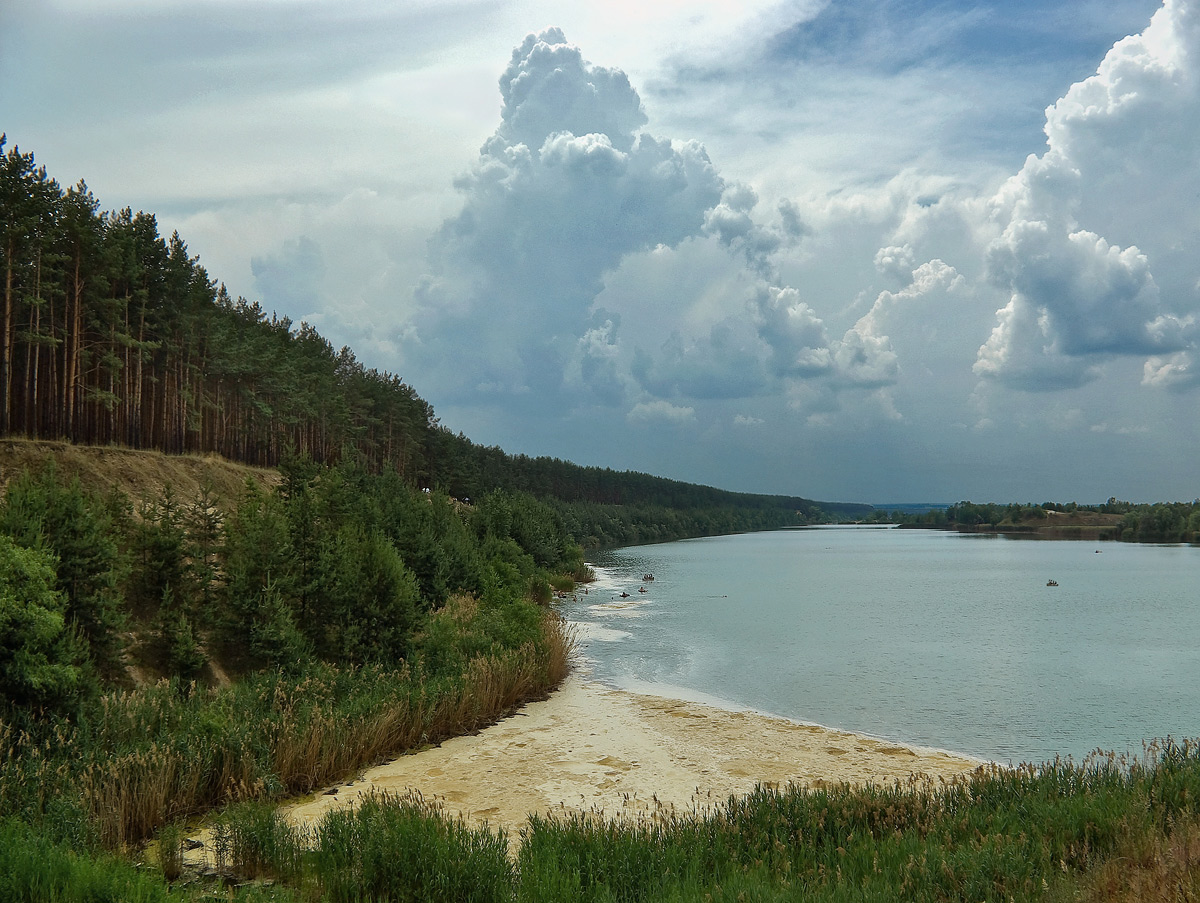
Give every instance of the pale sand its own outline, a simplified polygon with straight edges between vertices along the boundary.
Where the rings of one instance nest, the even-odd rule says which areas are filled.
[[[681,813],[722,803],[731,795],[746,794],[758,784],[823,786],[842,782],[888,784],[918,774],[936,779],[965,774],[982,765],[981,761],[945,752],[912,748],[860,735],[746,712],[730,711],[682,701],[615,690],[573,675],[551,696],[474,735],[460,737],[364,771],[360,779],[339,786],[337,794],[320,794],[282,809],[295,825],[311,825],[328,809],[350,805],[372,790],[401,794],[414,790],[474,823],[503,826],[514,840],[530,814],[569,810],[600,812],[607,816],[646,817],[665,807]]]

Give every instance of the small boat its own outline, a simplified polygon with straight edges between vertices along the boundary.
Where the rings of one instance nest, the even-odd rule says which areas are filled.
[[[639,587],[638,592],[641,593],[647,593],[648,591],[644,586],[643,587]]]
[[[1048,580],[1045,586],[1051,587],[1055,587],[1059,585],[1057,581],[1053,580]]]

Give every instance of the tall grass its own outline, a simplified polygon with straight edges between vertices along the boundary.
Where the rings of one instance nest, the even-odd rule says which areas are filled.
[[[302,874],[302,860],[308,845],[303,833],[289,825],[274,805],[261,801],[254,801],[230,807],[217,818],[213,826],[212,841],[216,868],[219,872],[245,879],[269,879],[298,880]]]
[[[0,821],[0,901],[53,901],[61,903],[163,903],[179,899],[155,874],[138,871],[127,863],[110,856],[85,857],[38,834],[28,825],[12,820]]]
[[[469,827],[417,796],[371,796],[354,809],[330,811],[306,839],[315,848],[292,883],[334,903],[404,900],[635,903],[642,901],[1051,901],[1083,900],[1104,903],[1195,900],[1200,879],[1194,866],[1200,854],[1200,820],[1195,793],[1200,784],[1200,756],[1195,746],[1166,743],[1133,764],[1099,756],[1080,765],[1060,761],[1015,769],[986,768],[962,780],[943,782],[915,778],[887,786],[767,789],[707,809],[680,814],[664,807],[653,818],[619,822],[593,813],[566,813],[529,819],[514,859],[504,832]],[[278,823],[257,830],[268,838],[281,829]]]
[[[307,791],[341,779],[361,767],[495,720],[523,701],[546,695],[565,675],[570,641],[558,616],[520,604],[536,613],[532,638],[511,649],[497,641],[467,660],[461,671],[431,675],[418,666],[395,669],[314,667],[300,680],[280,672],[257,675],[229,689],[204,689],[170,680],[141,691],[106,695],[95,713],[72,724],[61,721],[23,729],[0,720],[0,813],[13,814],[82,849],[96,843],[113,850],[139,843],[168,822],[229,804]]]
[[[384,795],[366,797],[356,808],[328,812],[317,828],[316,878],[331,903],[387,903],[391,901],[427,901],[431,903],[500,903],[513,900],[514,873],[504,832],[469,828],[461,819],[451,818],[416,794],[399,797]]]
[[[214,845],[221,867],[238,880],[270,878],[273,900],[350,902],[391,900],[637,903],[641,901],[1031,901],[1105,903],[1192,901],[1200,888],[1200,746],[1166,742],[1132,762],[1097,755],[1081,764],[1059,761],[1013,769],[984,768],[964,779],[946,782],[915,778],[886,786],[762,789],[713,807],[680,813],[665,807],[646,820],[616,821],[591,812],[530,818],[515,849],[502,831],[471,827],[417,796],[368,796],[353,809],[329,811],[315,829],[293,829],[265,802],[233,805],[216,820]],[[90,860],[55,846],[27,826],[0,823],[0,900],[174,900],[162,885],[104,858]]]
[[[519,855],[519,900],[617,901],[714,899],[895,900],[996,900],[1070,899],[1084,887],[1100,887],[1096,876],[1133,845],[1149,843],[1152,850],[1174,849],[1173,863],[1191,862],[1200,787],[1200,755],[1195,745],[1166,742],[1135,764],[1097,756],[1080,765],[1060,761],[1017,769],[983,768],[969,779],[945,783],[914,779],[889,786],[766,789],[729,801],[714,812],[667,816],[654,823],[617,823],[575,814],[529,820]],[[1196,888],[1196,878],[1177,864],[1175,888]],[[1195,899],[1185,895],[1161,899]]]

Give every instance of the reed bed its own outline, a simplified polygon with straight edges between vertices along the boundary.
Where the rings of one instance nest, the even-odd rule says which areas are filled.
[[[1060,761],[1014,769],[986,768],[963,780],[944,782],[916,779],[888,786],[760,789],[708,813],[663,813],[659,819],[626,824],[575,813],[530,819],[519,854],[518,900],[636,901],[645,900],[993,900],[1082,899],[1085,889],[1097,900],[1116,899],[1101,892],[1131,871],[1112,865],[1139,844],[1166,856],[1143,853],[1142,862],[1173,863],[1156,869],[1178,894],[1154,899],[1194,900],[1198,877],[1188,874],[1193,852],[1200,852],[1196,794],[1200,787],[1200,755],[1195,744],[1166,742],[1149,748],[1143,760],[1133,763],[1096,755],[1081,765]]]
[[[503,831],[472,830],[459,818],[447,816],[439,807],[416,794],[398,796],[383,794],[366,797],[356,808],[328,812],[316,829],[315,879],[323,891],[323,897],[333,903],[386,903],[390,901],[427,901],[431,903],[511,903],[513,896],[515,873],[508,855],[507,837]]]
[[[314,667],[300,680],[280,672],[258,675],[228,689],[207,689],[168,680],[144,690],[104,696],[95,715],[70,724],[61,721],[23,729],[0,720],[0,814],[14,815],[81,849],[94,844],[119,851],[141,842],[168,823],[232,803],[280,797],[330,784],[382,759],[494,721],[525,700],[542,697],[562,679],[570,641],[558,616],[525,604],[534,613],[535,638],[508,649],[500,642],[466,660],[461,672],[430,675],[419,667],[394,669]]]
[[[215,857],[215,867],[219,873],[236,876],[243,880],[270,879],[296,882],[302,878],[304,857],[310,845],[305,833],[290,826],[272,803],[261,801],[252,801],[228,807],[214,823],[211,842]]]
[[[297,899],[348,903],[422,900],[435,901],[634,903],[657,901],[1093,901],[1099,903],[1196,900],[1199,888],[1200,820],[1195,798],[1200,785],[1200,752],[1194,743],[1153,746],[1137,763],[1096,756],[1081,765],[1060,761],[1014,769],[984,768],[964,779],[946,782],[915,778],[887,786],[762,789],[713,807],[681,814],[665,807],[648,820],[618,821],[593,813],[567,812],[528,820],[515,856],[504,831],[469,826],[418,795],[372,795],[352,809],[331,811],[309,832],[291,827],[267,808],[243,806],[231,819],[228,863],[241,877],[272,876],[294,889]]]
[[[193,898],[172,890],[156,873],[139,870],[115,857],[102,855],[85,857],[37,833],[28,825],[11,819],[0,821],[0,901],[52,901],[58,903],[166,903]]]

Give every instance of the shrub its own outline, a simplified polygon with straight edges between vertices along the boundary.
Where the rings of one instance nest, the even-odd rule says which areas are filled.
[[[66,598],[54,589],[55,578],[54,561],[47,553],[19,547],[8,537],[0,533],[0,697],[17,706],[53,706],[63,703],[77,693],[80,681],[79,648],[65,627]]]

